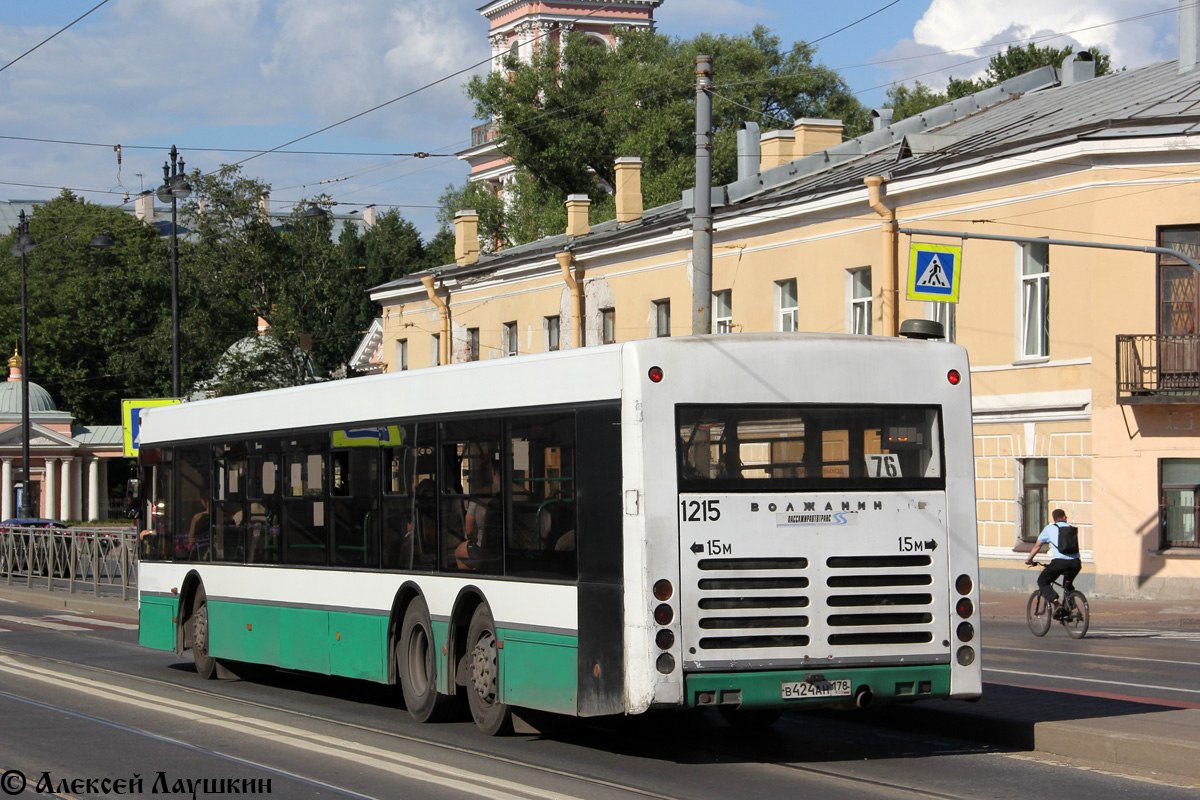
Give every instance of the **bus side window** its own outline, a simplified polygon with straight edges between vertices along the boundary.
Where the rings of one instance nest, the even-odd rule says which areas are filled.
[[[534,416],[513,418],[509,423],[507,465],[510,476],[509,490],[512,513],[506,543],[505,574],[527,577],[574,578],[575,572],[576,505],[575,500],[575,420],[573,414],[543,414]]]

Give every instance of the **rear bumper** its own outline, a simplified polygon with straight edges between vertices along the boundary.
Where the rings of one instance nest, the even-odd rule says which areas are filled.
[[[952,668],[948,665],[912,666],[866,667],[719,673],[693,673],[685,676],[685,702],[690,708],[723,705],[751,708],[791,708],[890,702],[950,697]],[[784,699],[781,686],[796,682],[819,683],[823,681],[833,682],[843,680],[850,681],[851,690],[849,695]]]

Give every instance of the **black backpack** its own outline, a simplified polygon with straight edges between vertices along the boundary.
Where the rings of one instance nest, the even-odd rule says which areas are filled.
[[[1079,545],[1078,530],[1075,526],[1067,525],[1059,525],[1057,549],[1062,555],[1069,556],[1074,556],[1079,554]]]

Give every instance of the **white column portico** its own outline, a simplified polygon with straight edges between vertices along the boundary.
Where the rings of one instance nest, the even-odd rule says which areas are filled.
[[[90,455],[87,459],[88,471],[88,496],[86,512],[86,518],[90,521],[97,521],[101,520],[100,511],[100,459]]]
[[[13,494],[14,488],[12,474],[13,459],[8,457],[4,457],[0,466],[0,482],[2,486],[3,495],[0,501],[0,519],[8,519],[13,517]]]
[[[71,485],[70,519],[80,520],[84,518],[83,499],[83,457],[75,457],[71,463],[71,470],[72,474]]]
[[[43,493],[43,517],[49,519],[58,519],[56,512],[57,488],[57,458],[47,457],[45,461]]]
[[[101,520],[110,518],[108,485],[108,460],[98,458],[97,460],[99,467],[98,484],[99,501],[97,507],[97,519]]]
[[[70,518],[72,513],[72,463],[74,460],[72,456],[63,456],[61,459],[62,464],[61,473],[61,488],[59,506],[59,514],[58,519],[65,520]]]

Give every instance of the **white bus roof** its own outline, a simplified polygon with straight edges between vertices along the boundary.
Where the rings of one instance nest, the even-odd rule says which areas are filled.
[[[760,379],[777,374],[782,381],[785,365],[802,366],[807,353],[843,370],[872,370],[865,363],[907,361],[902,352],[928,369],[932,353],[940,351],[957,363],[966,365],[965,352],[958,346],[886,337],[802,333],[770,334],[755,333],[645,339],[615,344],[441,366],[217,398],[143,410],[138,445],[368,423],[423,416],[543,406],[568,406],[621,400],[628,365],[658,358],[665,370],[685,368],[694,375],[712,371],[714,381],[732,364],[748,367],[747,360],[758,362],[751,368]]]

